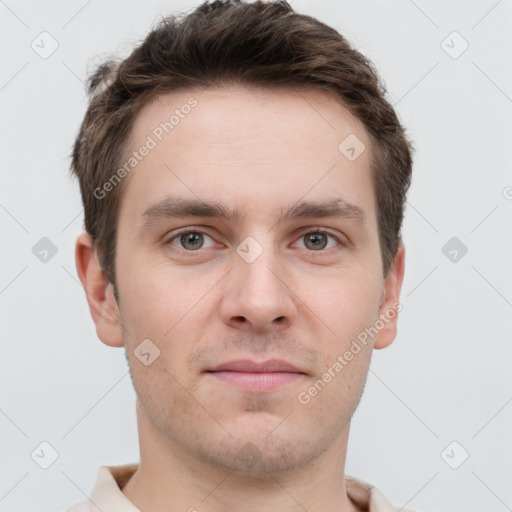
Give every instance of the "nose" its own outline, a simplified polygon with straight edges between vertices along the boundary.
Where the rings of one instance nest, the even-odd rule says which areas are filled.
[[[279,263],[273,251],[267,248],[255,261],[249,263],[236,254],[234,267],[226,278],[224,295],[221,304],[221,315],[224,323],[239,330],[247,332],[273,332],[283,330],[291,326],[297,317],[296,297],[287,282],[287,273],[283,270],[284,265]]]

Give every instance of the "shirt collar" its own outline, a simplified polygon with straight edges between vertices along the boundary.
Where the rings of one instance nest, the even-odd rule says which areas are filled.
[[[129,464],[117,466],[101,466],[98,471],[97,478],[89,499],[82,503],[87,503],[96,507],[103,512],[142,512],[135,507],[121,491],[131,477],[138,468],[139,464]],[[353,502],[364,512],[398,512],[397,508],[393,507],[377,488],[359,479],[346,475],[345,478],[347,493]],[[82,512],[83,508],[72,507],[68,512]],[[411,512],[403,508],[401,512]]]

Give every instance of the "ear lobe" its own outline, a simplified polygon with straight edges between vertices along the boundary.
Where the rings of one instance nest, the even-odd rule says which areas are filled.
[[[122,328],[119,322],[120,318],[118,306],[113,293],[113,286],[107,279],[99,263],[90,234],[82,233],[77,239],[75,249],[75,260],[77,272],[85,292],[92,318],[96,326],[96,332],[101,341],[109,346],[116,347],[124,346],[122,334]]]
[[[393,342],[396,336],[398,315],[402,307],[399,301],[403,281],[405,266],[405,248],[402,242],[400,243],[384,283],[378,318],[385,325],[379,331],[374,340],[374,349],[381,349],[385,348]]]

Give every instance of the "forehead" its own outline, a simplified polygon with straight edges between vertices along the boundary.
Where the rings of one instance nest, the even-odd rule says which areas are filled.
[[[320,142],[325,142],[317,149],[322,149],[328,144],[336,144],[337,138],[353,133],[366,142],[370,142],[365,126],[331,93],[302,87],[291,87],[277,86],[265,87],[236,85],[217,88],[192,88],[159,95],[148,101],[141,109],[135,119],[128,142],[131,147],[143,142],[143,138],[150,134],[159,142],[166,142],[162,139],[184,142],[185,135],[192,135],[186,126],[193,123],[193,136],[185,142],[201,139],[210,143],[232,143],[238,140],[248,142],[249,136],[255,136],[260,140],[265,139],[265,134],[272,150],[278,145],[284,150],[287,142],[301,140],[306,146],[294,147],[293,151],[306,155],[306,150]],[[280,131],[278,139],[272,138],[276,131]]]
[[[130,205],[140,213],[170,193],[207,200],[222,197],[235,209],[237,200],[245,206],[256,196],[260,207],[265,202],[279,204],[295,201],[302,195],[312,199],[324,196],[335,188],[352,203],[360,204],[371,218],[374,209],[370,165],[371,142],[364,125],[330,94],[311,89],[273,88],[231,86],[217,89],[187,89],[159,95],[146,104],[136,116],[128,141],[128,155],[148,147],[127,178],[125,186]],[[347,141],[362,153],[355,159],[350,159],[346,152]]]

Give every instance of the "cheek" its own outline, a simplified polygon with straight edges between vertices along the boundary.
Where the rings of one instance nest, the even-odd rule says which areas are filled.
[[[193,284],[178,272],[162,264],[153,262],[147,263],[134,261],[129,268],[123,268],[119,273],[119,290],[124,316],[135,330],[147,329],[149,333],[158,338],[167,337],[181,321],[186,319],[189,314],[193,314],[200,305],[201,299],[207,290],[208,283],[195,280]],[[138,271],[135,269],[148,269]]]
[[[127,329],[124,333],[125,345],[132,354],[143,340],[148,339],[155,344],[159,351],[158,359],[150,365],[156,369],[159,380],[171,379],[170,384],[172,384],[172,376],[187,386],[194,385],[190,380],[190,354],[196,350],[205,334],[213,329],[211,303],[206,295],[211,285],[209,279],[205,278],[191,280],[158,266],[154,265],[151,272],[135,273],[126,272],[119,290],[121,299],[121,323]],[[138,361],[133,360],[133,368],[138,367]]]
[[[333,360],[324,367],[325,372],[310,381],[309,385],[300,390],[301,394],[296,397],[298,413],[302,414],[302,421],[316,424],[320,420],[325,431],[337,432],[348,424],[361,399],[364,389],[368,374],[368,369],[371,358],[371,347],[365,347],[349,361],[345,365],[335,366]]]
[[[351,269],[346,274],[327,282],[325,286],[318,288],[315,295],[310,297],[309,306],[323,322],[328,329],[330,344],[333,349],[340,350],[366,328],[374,322],[378,314],[380,299],[381,285],[378,276]]]

